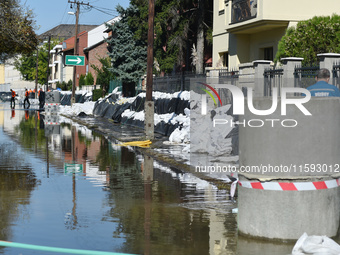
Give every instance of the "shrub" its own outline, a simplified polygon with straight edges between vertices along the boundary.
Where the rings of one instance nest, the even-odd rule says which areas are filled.
[[[102,89],[96,89],[92,91],[92,101],[97,101],[101,96],[102,98],[102,93],[103,93]]]
[[[285,35],[280,39],[278,46],[278,51],[275,58],[276,62],[285,57],[300,57],[305,58],[303,62],[308,64],[317,62],[317,54],[324,53],[335,53],[340,52],[340,15],[333,15],[331,16],[324,16],[320,17],[316,16],[308,20],[298,22],[296,27],[287,28]]]

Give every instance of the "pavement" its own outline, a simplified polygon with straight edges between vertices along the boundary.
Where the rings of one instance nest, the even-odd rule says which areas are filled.
[[[184,145],[178,144],[169,144],[168,137],[155,133],[155,137],[149,148],[134,147],[136,151],[137,151],[144,155],[147,155],[167,166],[175,168],[180,171],[190,173],[199,178],[207,181],[215,185],[221,189],[230,189],[230,181],[228,178],[226,173],[216,173],[197,171],[197,170],[193,161],[197,162],[196,158],[204,161],[202,162],[222,162],[220,157],[211,157],[208,155],[190,155],[190,152],[184,152]],[[135,141],[141,141],[146,140],[144,130],[139,128],[127,125],[123,125],[119,123],[114,123],[112,120],[100,117],[88,116],[64,116],[81,125],[85,126],[91,130],[101,134],[112,142],[117,143],[122,142],[120,143]],[[235,159],[231,158],[232,163],[235,163]]]

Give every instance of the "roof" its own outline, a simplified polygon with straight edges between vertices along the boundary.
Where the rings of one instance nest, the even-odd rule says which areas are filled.
[[[48,37],[49,35],[53,38],[64,39],[74,36],[75,32],[75,24],[61,24],[45,32],[40,35],[40,38],[44,39]],[[78,31],[89,31],[97,27],[99,25],[83,25],[79,24],[78,27]]]
[[[66,49],[65,47],[62,51],[66,52],[65,51],[73,50],[74,48],[74,42],[75,36],[71,36],[73,37],[67,38],[65,41],[64,39],[64,43],[66,43]],[[79,33],[77,37],[78,38],[87,33],[87,31],[83,31]]]

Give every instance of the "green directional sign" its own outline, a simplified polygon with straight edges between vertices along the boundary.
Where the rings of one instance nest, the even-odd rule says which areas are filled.
[[[65,65],[82,66],[86,65],[85,64],[85,57],[83,56],[67,55],[66,54]]]
[[[65,174],[74,173],[82,173],[83,171],[83,166],[84,165],[80,164],[64,163],[64,172]]]

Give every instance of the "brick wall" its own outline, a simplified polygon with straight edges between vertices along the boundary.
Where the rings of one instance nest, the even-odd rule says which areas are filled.
[[[96,84],[96,74],[95,70],[90,66],[93,65],[94,65],[98,67],[99,68],[101,68],[102,65],[99,60],[100,58],[104,58],[108,57],[107,43],[105,42],[103,42],[97,46],[89,51],[88,54],[88,58],[89,72],[93,75],[95,84]]]
[[[81,74],[85,75],[86,73],[86,67],[88,64],[88,58],[87,60],[86,55],[83,50],[83,49],[87,47],[88,38],[88,34],[87,32],[83,32],[79,34],[78,35],[79,40],[78,43],[78,55],[81,56],[85,56],[85,65],[83,66],[76,66],[76,87],[79,87],[79,79]]]

